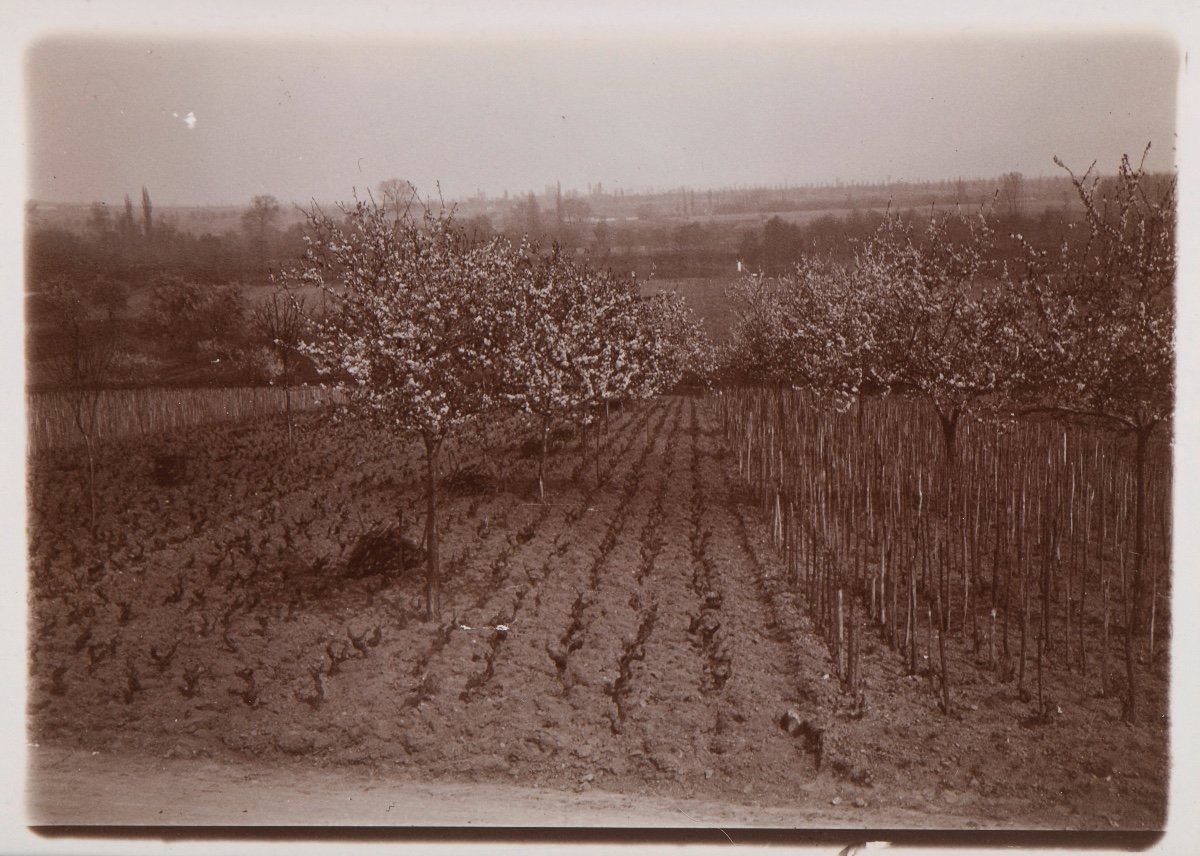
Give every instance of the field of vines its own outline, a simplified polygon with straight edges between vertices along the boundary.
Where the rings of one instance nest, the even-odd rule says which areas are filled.
[[[1136,681],[1147,672],[1150,709],[1161,716],[1167,700],[1157,696],[1168,673],[1171,461],[1166,441],[1150,449],[1146,490],[1149,539],[1143,555],[1150,589],[1149,628],[1142,636],[1128,634],[1135,556],[1132,452],[1118,435],[1056,421],[978,419],[959,426],[954,470],[947,474],[942,430],[930,409],[905,399],[863,399],[860,412],[839,412],[798,391],[740,391],[722,396],[722,420],[742,474],[771,523],[772,539],[786,558],[789,579],[802,593],[848,691],[858,686],[857,651],[863,634],[870,634],[906,659],[910,674],[928,674],[944,712],[954,713],[954,683],[973,681],[981,670],[1012,686],[1018,698],[1034,701],[1027,725],[1045,725],[1064,715],[1059,696],[1065,683],[1087,687],[1118,707],[1141,701]]]
[[[194,425],[216,422],[244,422],[268,417],[284,411],[290,398],[290,406],[297,410],[309,409],[331,399],[331,393],[318,387],[301,387],[288,391],[272,387],[218,389],[124,389],[102,390],[95,393],[95,435],[98,440],[107,440],[157,433]],[[67,392],[44,392],[30,395],[27,400],[28,449],[33,455],[80,441],[71,394]]]
[[[936,426],[900,399],[866,400],[862,415],[821,410],[797,394],[729,392],[704,396],[666,396],[617,409],[589,443],[563,429],[552,436],[544,503],[537,500],[538,433],[518,418],[497,421],[449,446],[441,458],[442,614],[425,620],[421,564],[424,462],[419,443],[314,411],[299,415],[290,448],[281,417],[186,427],[100,443],[96,455],[97,523],[89,526],[85,452],[74,446],[30,458],[29,739],[44,744],[168,757],[365,766],[383,777],[513,783],[565,790],[685,796],[796,809],[798,821],[819,806],[849,826],[1157,828],[1165,822],[1168,512],[1169,461],[1159,448],[1153,455],[1155,630],[1131,651],[1142,712],[1136,725],[1121,722],[1119,683],[1128,680],[1121,614],[1129,554],[1128,457],[1098,433],[1038,423],[962,425],[961,461],[949,502],[936,489]]]

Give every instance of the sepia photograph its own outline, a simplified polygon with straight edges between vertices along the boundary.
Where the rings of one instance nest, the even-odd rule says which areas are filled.
[[[898,18],[833,27],[712,12],[694,28],[659,17],[588,14],[501,27],[498,14],[424,26],[413,4],[374,28],[157,25],[43,26],[20,43],[19,266],[13,275],[18,433],[10,576],[22,576],[12,643],[24,696],[9,741],[24,747],[13,821],[50,841],[70,830],[283,828],[703,831],[703,844],[755,842],[754,831],[841,831],[844,843],[921,832],[1083,834],[1091,846],[1151,846],[1190,810],[1179,794],[1178,676],[1188,555],[1177,546],[1179,288],[1186,39],[1171,27],[903,26]]]

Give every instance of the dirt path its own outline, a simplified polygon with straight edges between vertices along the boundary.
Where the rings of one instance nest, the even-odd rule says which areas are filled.
[[[764,807],[682,798],[649,798],[598,791],[581,794],[516,785],[427,781],[398,774],[380,775],[358,768],[314,768],[300,762],[234,763],[157,758],[40,746],[30,748],[27,760],[26,821],[29,825],[284,826],[550,826],[716,828],[897,828],[929,825],[931,818],[911,812],[835,810],[828,806]],[[943,816],[938,825],[963,829],[972,824],[969,817]]]

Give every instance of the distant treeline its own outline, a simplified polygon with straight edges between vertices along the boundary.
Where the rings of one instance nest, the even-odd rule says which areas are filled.
[[[518,229],[516,223],[496,224],[485,214],[463,221],[468,233],[482,240],[502,232],[515,240],[527,233],[548,245],[556,243],[571,254],[618,273],[669,278],[728,276],[742,270],[778,273],[804,255],[826,255],[840,260],[851,256],[861,241],[872,235],[887,214],[884,208],[822,214],[808,219],[790,219],[780,214],[753,220],[697,220],[678,222],[650,219],[644,220],[530,224],[534,229]],[[271,271],[300,258],[304,249],[302,228],[297,225],[284,230],[269,228],[253,235],[244,231],[193,235],[162,224],[147,237],[142,230],[92,229],[80,233],[53,226],[32,229],[27,237],[27,288],[35,293],[62,279],[80,284],[115,282],[132,291],[146,287],[164,275],[204,284],[263,283]],[[1002,231],[1019,233],[1036,245],[1051,246],[1059,240],[1069,216],[1060,209],[1045,208],[1036,215],[1017,214],[993,218]],[[901,215],[918,221],[928,216],[928,211],[909,209]]]
[[[955,206],[970,210],[987,210],[1033,240],[1050,239],[1071,211],[1073,194],[1067,177],[1027,178],[1016,172],[991,179],[706,189],[683,188],[648,193],[610,192],[595,184],[584,196],[550,184],[543,193],[496,197],[478,196],[451,203],[465,231],[483,240],[501,232],[514,240],[525,234],[618,272],[667,277],[724,277],[741,267],[774,272],[804,254],[820,253],[842,258],[875,229],[885,212],[911,212],[911,216]],[[262,281],[271,270],[303,253],[303,228],[295,210],[270,196],[256,196],[247,208],[177,207],[157,211],[144,187],[139,207],[127,195],[123,208],[99,202],[88,205],[27,204],[28,286],[33,291],[56,279],[112,279],[134,289],[148,284],[159,274],[205,283]],[[402,179],[390,179],[377,187],[374,195],[394,207],[441,203],[419,195],[416,188]]]
[[[1057,194],[1060,182],[1043,179],[1028,181],[1014,173],[1002,177],[989,195],[980,183],[949,182],[886,187],[897,196],[888,200],[877,188],[766,188],[638,196],[597,192],[587,197],[565,196],[549,187],[546,194],[509,198],[499,210],[494,200],[470,200],[455,215],[469,237],[482,241],[501,233],[517,242],[524,234],[546,246],[556,245],[567,255],[627,278],[731,280],[742,272],[778,275],[804,256],[848,261],[890,213],[917,223],[949,208],[984,213],[997,236],[994,246],[1001,260],[1022,254],[1016,234],[1038,249],[1059,245],[1076,210]],[[239,213],[181,209],[157,212],[145,188],[138,207],[129,198],[115,211],[100,202],[84,208],[29,205],[26,241],[29,384],[45,384],[36,364],[55,349],[51,335],[56,323],[41,304],[41,296],[64,286],[78,293],[96,317],[106,316],[120,328],[138,357],[129,375],[133,383],[256,383],[263,375],[246,355],[257,347],[247,329],[256,298],[246,288],[269,283],[271,272],[294,265],[305,252],[304,230],[273,196],[257,196]],[[398,180],[382,184],[377,195],[396,210],[424,204],[410,184]],[[929,203],[900,208],[896,198],[912,201],[923,195]],[[208,223],[221,232],[193,231],[177,225],[179,221],[193,228]],[[953,201],[978,194],[978,202],[958,207]]]
[[[240,230],[227,229],[219,234],[186,232],[155,213],[148,192],[143,190],[142,206],[137,213],[127,196],[124,209],[115,216],[103,203],[93,203],[86,221],[73,227],[35,214],[29,217],[26,238],[27,290],[36,292],[64,280],[75,284],[114,281],[129,289],[143,288],[160,276],[172,276],[210,285],[264,279],[279,262],[296,258],[303,252],[303,231],[298,225],[279,229],[280,204],[271,196],[256,197],[240,216]]]

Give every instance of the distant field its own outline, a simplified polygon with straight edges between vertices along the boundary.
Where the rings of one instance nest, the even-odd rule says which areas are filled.
[[[990,198],[972,198],[964,201],[961,205],[951,202],[926,203],[922,205],[915,205],[909,200],[903,200],[892,205],[861,205],[849,206],[840,204],[819,208],[796,210],[700,214],[688,215],[663,215],[656,219],[678,223],[694,222],[757,227],[776,217],[790,223],[804,226],[824,217],[832,217],[843,221],[856,213],[862,216],[895,213],[912,209],[926,215],[931,211],[941,213],[962,210],[973,212],[990,204]]]
[[[737,280],[734,276],[709,278],[655,278],[642,281],[642,294],[647,295],[673,291],[682,295],[703,324],[706,331],[712,339],[719,341],[727,339],[733,323],[732,308],[725,291]]]

